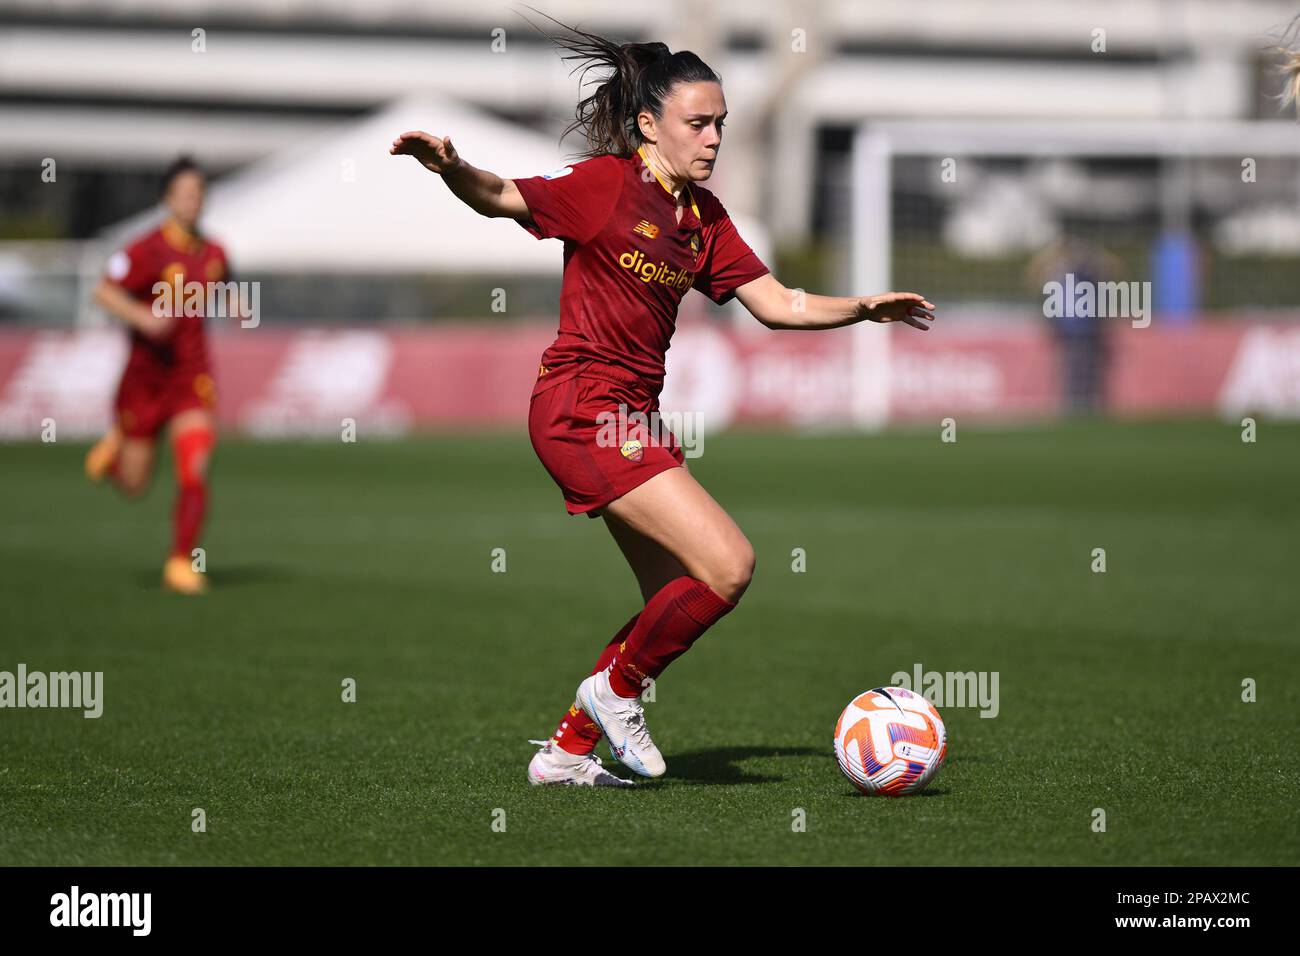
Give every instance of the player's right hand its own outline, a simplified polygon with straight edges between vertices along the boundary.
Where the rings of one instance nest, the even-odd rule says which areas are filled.
[[[390,149],[390,155],[411,155],[426,168],[433,172],[441,174],[453,171],[461,165],[461,160],[449,137],[438,138],[422,131],[409,131],[401,134],[394,140]]]

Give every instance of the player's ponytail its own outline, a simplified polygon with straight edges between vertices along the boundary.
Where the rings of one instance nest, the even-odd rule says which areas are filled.
[[[1300,110],[1300,50],[1291,50],[1286,52],[1286,60],[1280,68],[1285,77],[1282,98],[1283,107],[1295,102]]]
[[[549,17],[572,36],[545,35],[566,52],[561,59],[581,61],[580,88],[591,68],[601,70],[606,76],[594,93],[577,103],[574,122],[565,129],[560,140],[576,129],[583,133],[589,148],[579,155],[590,157],[612,154],[627,158],[642,144],[642,138],[637,120],[640,111],[648,111],[659,120],[663,114],[663,105],[676,84],[705,81],[721,83],[720,77],[695,54],[688,51],[671,52],[665,43],[659,42],[617,44],[601,36],[575,29]]]
[[[1283,38],[1284,45],[1277,48],[1277,52],[1283,55],[1284,59],[1278,70],[1284,76],[1282,93],[1280,97],[1282,109],[1294,102],[1300,111],[1300,15],[1292,21]]]

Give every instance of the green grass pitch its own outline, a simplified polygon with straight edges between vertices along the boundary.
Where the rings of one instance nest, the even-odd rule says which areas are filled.
[[[570,517],[523,435],[447,436],[392,442],[262,444],[228,440],[218,447],[206,552],[213,593],[197,601],[164,594],[156,584],[169,534],[170,466],[145,500],[131,505],[80,477],[81,446],[68,443],[0,446],[0,669],[104,671],[105,705],[98,721],[67,710],[0,710],[0,860],[10,864],[1226,864],[1300,863],[1300,589],[1298,582],[1300,427],[1265,423],[1253,445],[1229,422],[1064,425],[1011,431],[964,430],[948,445],[933,431],[878,436],[734,434],[711,438],[691,468],[747,532],[759,556],[755,580],[741,604],[662,677],[648,715],[669,774],[629,792],[528,786],[529,739],[547,736],[606,639],[641,605],[633,578],[600,521]],[[892,800],[857,797],[835,766],[830,740],[838,712],[854,695],[920,663],[926,670],[999,672],[999,716],[941,706],[950,736],[948,761],[925,795]],[[341,681],[357,680],[357,703],[341,702]],[[507,572],[492,573],[492,549],[506,549]],[[1106,573],[1091,572],[1092,549],[1106,549]],[[207,833],[190,831],[194,807],[206,811]],[[1257,681],[1257,703],[1241,701],[1243,679]],[[792,549],[806,549],[806,572],[792,572]],[[1094,807],[1106,811],[1106,832],[1092,831]]]

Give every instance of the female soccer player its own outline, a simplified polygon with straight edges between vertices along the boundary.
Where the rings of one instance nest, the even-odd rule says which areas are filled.
[[[115,424],[89,452],[85,462],[86,475],[96,482],[108,477],[130,499],[143,494],[152,476],[157,435],[169,425],[178,489],[174,508],[172,549],[163,569],[163,586],[186,595],[205,591],[204,575],[193,570],[191,557],[207,507],[206,470],[215,440],[214,417],[215,389],[208,358],[202,316],[185,315],[173,293],[173,309],[155,309],[155,283],[164,282],[173,292],[191,282],[207,283],[226,280],[228,267],[222,247],[197,231],[206,187],[205,175],[190,158],[181,157],[168,168],[162,181],[162,202],[168,215],[162,225],[112,256],[94,294],[95,302],[129,326],[130,352],[115,400]]]
[[[771,329],[830,329],[862,321],[900,321],[924,330],[934,307],[919,294],[897,293],[864,297],[798,296],[775,279],[738,234],[722,204],[700,184],[714,172],[727,110],[719,77],[691,51],[671,53],[663,42],[616,44],[574,29],[575,38],[556,41],[579,58],[612,71],[604,83],[577,107],[577,122],[590,146],[587,159],[543,176],[510,181],[462,161],[449,138],[408,131],[393,141],[390,153],[411,155],[443,180],[456,196],[483,216],[512,218],[533,235],[565,242],[558,337],[542,356],[530,404],[529,431],[536,454],[562,491],[568,513],[602,517],[637,578],[644,605],[610,640],[552,736],[534,756],[527,771],[531,784],[630,785],[603,769],[593,750],[603,733],[613,755],[641,776],[664,774],[666,763],[651,738],[639,699],[644,687],[739,601],[754,574],[755,551],[731,517],[689,473],[676,439],[639,426],[656,411],[679,301],[692,286],[720,304],[736,296],[759,321]],[[610,443],[597,421],[602,412],[619,416],[628,440]]]

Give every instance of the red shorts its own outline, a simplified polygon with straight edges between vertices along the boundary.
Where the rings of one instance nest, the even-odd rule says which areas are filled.
[[[117,423],[125,436],[131,438],[154,438],[169,420],[181,412],[195,408],[211,410],[215,405],[215,387],[211,374],[202,370],[156,370],[128,366],[119,385],[114,406]]]
[[[684,463],[684,454],[674,435],[657,420],[658,402],[637,375],[619,366],[587,360],[576,365],[555,367],[540,375],[530,402],[529,435],[538,457],[563,494],[568,513],[597,517],[596,511],[661,472]]]

